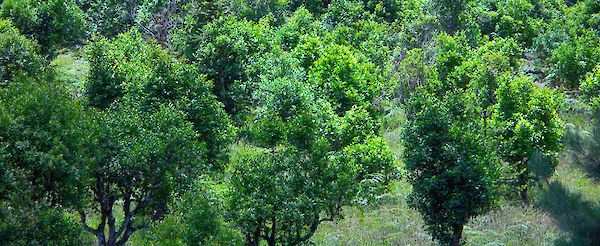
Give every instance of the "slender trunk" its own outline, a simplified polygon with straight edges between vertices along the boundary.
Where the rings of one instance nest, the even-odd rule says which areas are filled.
[[[520,192],[520,196],[523,203],[525,204],[529,204],[528,200],[527,187],[525,186]]]
[[[97,235],[98,245],[101,246],[105,246],[107,245],[106,242],[105,238],[103,234],[104,233]]]
[[[249,246],[259,246],[259,243],[261,238],[260,231],[261,233],[261,228],[260,226],[262,222],[257,223],[257,227],[253,233],[251,234],[247,234],[246,237],[246,244]]]
[[[118,246],[120,246],[125,245],[125,244],[133,233],[135,232],[135,229],[133,227],[129,226],[128,226],[124,234],[120,240],[115,244]]]
[[[272,224],[271,230],[271,234],[269,238],[269,243],[268,241],[269,246],[275,246],[276,230],[276,216],[274,215],[273,214],[271,222]]]
[[[104,230],[106,223],[106,214],[102,212],[101,221],[97,228],[97,233],[98,245],[100,246],[104,246],[108,245],[108,241],[107,243],[106,238],[104,231]]]
[[[528,175],[526,170],[519,174],[518,179],[518,183],[522,188],[520,191],[520,197],[522,201],[524,204],[528,204],[527,185],[527,177]],[[526,162],[526,160],[522,161],[525,162]]]
[[[462,223],[461,225],[457,225],[453,226],[453,230],[452,241],[451,245],[454,246],[458,246],[461,244],[461,240],[464,226]]]
[[[108,246],[112,246],[116,245],[117,238],[115,226],[115,219],[113,214],[112,207],[108,210],[108,216],[109,234]]]

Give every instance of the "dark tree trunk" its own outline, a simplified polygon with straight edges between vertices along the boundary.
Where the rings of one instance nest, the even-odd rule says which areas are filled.
[[[102,246],[106,246],[106,243],[105,238],[102,234],[102,236],[99,236],[97,237],[99,245]]]
[[[254,232],[246,235],[246,244],[249,246],[259,246],[260,241],[261,237],[261,226],[262,222],[258,222],[260,223],[257,223],[257,226]]]
[[[276,217],[277,216],[273,215],[271,221],[272,226],[271,229],[271,234],[268,240],[268,242],[269,246],[275,246],[276,236]]]
[[[461,243],[461,241],[464,225],[461,225],[463,224],[459,225],[453,226],[453,232],[451,245],[454,246],[459,246]]]
[[[526,186],[520,191],[520,197],[523,203],[525,204],[529,204],[527,190],[528,190]]]
[[[519,174],[518,179],[518,185],[522,187],[522,189],[520,191],[520,197],[522,201],[524,204],[528,204],[528,193],[527,195],[528,190],[527,186],[528,174],[527,170],[524,170],[523,172]],[[521,165],[525,168],[526,168],[527,159],[526,157],[523,161],[522,159]]]

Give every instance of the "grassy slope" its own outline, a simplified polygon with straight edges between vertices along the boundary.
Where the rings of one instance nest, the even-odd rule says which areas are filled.
[[[551,180],[549,185],[535,189],[532,193],[534,202],[531,206],[525,207],[518,203],[502,202],[498,209],[474,219],[465,227],[465,236],[468,245],[589,245],[600,244],[600,191],[599,181],[587,177],[584,171],[572,165],[568,158],[564,157]],[[398,181],[392,185],[389,193],[382,198],[378,206],[358,208],[352,207],[345,210],[345,218],[339,221],[322,224],[312,241],[318,245],[435,245],[424,229],[422,220],[416,211],[408,207],[406,200],[411,188],[405,181]],[[70,85],[70,92],[76,96],[82,94],[83,84],[89,67],[77,52],[68,52],[58,56],[52,63],[58,78]],[[398,125],[391,124],[385,134],[391,147],[397,150],[398,159],[402,148],[398,138]],[[387,119],[396,123],[402,121],[400,113],[396,112],[388,115]]]
[[[586,175],[584,171],[572,165],[567,157],[563,157],[548,185],[534,188],[531,193],[533,202],[528,206],[524,206],[519,202],[501,202],[498,208],[488,214],[475,218],[466,226],[464,235],[468,245],[600,245],[600,184]],[[389,193],[379,206],[367,208],[349,208],[345,210],[345,218],[339,221],[326,223],[320,227],[313,240],[317,245],[435,245],[423,227],[423,222],[418,213],[407,205],[406,198],[411,188],[404,180],[393,184]],[[385,134],[392,148],[400,149],[396,131]]]

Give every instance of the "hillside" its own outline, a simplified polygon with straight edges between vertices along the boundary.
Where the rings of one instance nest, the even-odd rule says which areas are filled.
[[[528,245],[600,245],[600,2],[593,0],[245,0],[0,0],[0,245]]]

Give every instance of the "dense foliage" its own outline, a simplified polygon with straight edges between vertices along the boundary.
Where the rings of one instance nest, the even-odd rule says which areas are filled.
[[[493,206],[496,198],[495,193],[495,188],[498,178],[498,169],[497,160],[486,142],[480,140],[484,137],[481,129],[473,119],[472,112],[464,112],[468,102],[461,100],[461,93],[450,92],[441,100],[436,97],[421,91],[413,100],[406,111],[411,113],[405,132],[405,158],[407,169],[411,172],[410,179],[413,184],[412,204],[424,217],[428,230],[434,238],[446,245],[460,245],[464,225],[469,219],[486,212]]]
[[[32,241],[43,243],[68,244],[81,242],[81,231],[74,219],[66,215],[61,208],[76,208],[82,205],[80,198],[86,194],[85,182],[88,171],[87,165],[91,160],[87,158],[85,147],[90,139],[88,135],[90,128],[85,119],[81,105],[69,98],[64,89],[45,80],[25,80],[21,81],[12,81],[8,87],[1,91],[0,122],[0,140],[1,172],[2,180],[0,184],[2,190],[0,194],[3,216],[0,225],[0,234],[4,241],[17,245]]]
[[[19,28],[23,34],[35,39],[40,45],[44,53],[48,53],[52,52],[56,49],[81,42],[85,35],[86,24],[83,11],[77,5],[75,1],[71,0],[47,0],[42,1],[30,0],[7,0],[1,2],[0,15],[4,18],[11,19],[17,28]]]
[[[462,233],[469,221],[498,208],[499,202],[517,200],[529,205],[536,187],[547,187],[560,161],[565,131],[573,161],[594,169],[600,88],[600,5],[597,1],[531,0],[131,0],[0,0],[0,244],[15,245],[137,244],[184,245],[308,245],[321,225],[342,218],[347,207],[379,206],[391,183],[406,182],[412,192],[407,203],[422,215],[425,228],[438,243],[456,245],[469,241]],[[63,79],[71,70],[58,67],[63,56],[76,57],[78,81]],[[594,126],[564,126],[572,114],[591,119]]]
[[[20,34],[19,30],[14,27],[11,21],[0,19],[0,48],[2,51],[2,55],[0,71],[0,86],[5,86],[16,77],[23,76],[37,76],[43,72],[43,61],[38,52],[38,48],[37,44]]]

